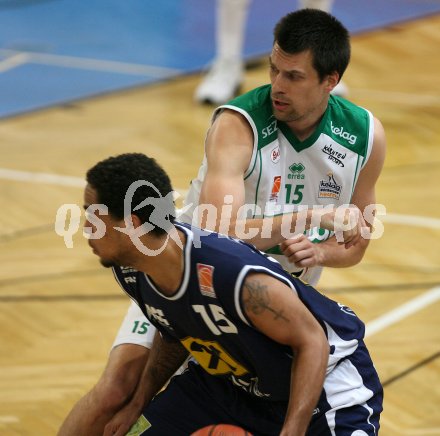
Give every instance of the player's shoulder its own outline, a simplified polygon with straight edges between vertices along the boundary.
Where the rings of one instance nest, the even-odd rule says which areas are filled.
[[[261,147],[275,140],[277,136],[277,121],[274,116],[273,111],[271,97],[271,85],[263,85],[237,97],[217,109],[214,117],[222,111],[226,109],[232,110],[241,114],[249,123],[253,131],[260,148]]]
[[[347,100],[341,97],[331,95],[329,101],[328,110],[325,127],[325,133],[343,146],[353,151],[362,156],[367,156],[372,136],[374,133],[374,124],[373,117],[370,111]]]
[[[337,116],[342,118],[346,118],[350,120],[354,118],[363,119],[370,119],[371,115],[369,110],[352,102],[351,101],[339,96],[330,95],[328,106],[330,111],[333,116]]]

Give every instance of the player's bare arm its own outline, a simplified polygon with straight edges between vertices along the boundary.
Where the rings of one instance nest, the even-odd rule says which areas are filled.
[[[129,403],[115,415],[113,419],[106,425],[103,436],[124,436],[139,417],[144,406],[149,403],[156,393],[160,391],[171,377],[184,362],[188,356],[188,352],[179,341],[175,341],[165,340],[158,331],[156,333],[152,348],[150,351],[150,355],[134,394]]]
[[[215,120],[208,134],[206,144],[206,156],[208,164],[207,172],[201,190],[199,204],[212,205],[217,212],[217,218],[214,223],[207,219],[207,214],[199,215],[200,226],[243,239],[262,250],[270,248],[285,240],[286,236],[294,233],[297,223],[304,218],[304,225],[307,230],[312,222],[312,210],[308,211],[305,217],[301,217],[297,214],[261,219],[244,219],[238,212],[245,202],[245,196],[244,175],[250,163],[254,138],[250,125],[240,113],[230,110],[224,110]],[[352,230],[343,234],[346,243],[356,244],[360,238],[360,224]],[[334,230],[334,214],[328,214],[329,218],[323,221],[322,226],[330,230]],[[227,208],[224,206],[227,199]]]
[[[211,204],[217,209],[217,219],[215,223],[208,223],[204,217],[200,217],[202,226],[223,233],[229,234],[233,232],[239,209],[245,201],[244,175],[250,163],[253,144],[253,134],[250,126],[241,114],[230,110],[224,110],[216,119],[209,131],[206,142],[206,156],[208,164],[208,169],[201,190],[199,204]],[[230,196],[232,210],[229,218],[220,222],[222,208],[225,203],[225,196]]]
[[[281,249],[290,262],[299,267],[312,267],[317,265],[333,267],[345,267],[352,266],[360,262],[369,244],[369,237],[357,238],[357,244],[341,245],[334,236],[323,243],[314,244],[303,236],[296,239],[285,240],[281,244]],[[372,216],[376,215],[374,206],[376,203],[375,186],[384,164],[386,149],[386,143],[384,130],[379,120],[374,117],[374,127],[375,131],[373,145],[370,157],[367,163],[360,173],[352,198],[352,204],[358,207],[361,212],[366,218],[363,223],[358,222],[363,229],[356,229],[356,233],[361,231],[364,236],[372,230],[373,221]]]
[[[265,274],[253,273],[247,277],[242,290],[242,302],[247,316],[255,328],[272,339],[282,344],[290,346],[295,357],[292,366],[291,389],[288,410],[283,428],[282,434],[304,434],[311,418],[313,410],[319,398],[323,385],[329,354],[329,347],[323,329],[299,299],[294,291],[288,286],[275,278]]]

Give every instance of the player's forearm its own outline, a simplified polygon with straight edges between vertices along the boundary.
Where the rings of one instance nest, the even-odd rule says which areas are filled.
[[[312,226],[312,210],[305,210],[298,213],[290,213],[273,217],[257,218],[252,218],[237,220],[230,226],[230,235],[254,245],[260,250],[265,250],[271,248],[285,240],[303,232]]]
[[[149,358],[142,375],[135,394],[131,402],[133,407],[141,411],[145,405],[151,401],[152,399],[163,387],[185,361],[188,355],[187,350],[182,346],[180,342],[170,342],[163,340],[157,332],[151,349]]]
[[[182,346],[180,342],[171,342],[161,339],[159,345],[160,346],[153,347],[152,355],[147,364],[146,368],[147,376],[150,382],[150,389],[146,393],[150,399],[162,388],[175,373],[185,361],[188,356],[187,350]]]
[[[309,342],[306,348],[297,351],[296,357],[292,369],[291,389],[288,409],[281,434],[283,436],[291,435],[299,436],[305,434],[322,391],[328,361],[329,351],[328,342],[320,336]]]
[[[339,239],[350,245],[358,243],[361,233],[361,228],[365,223],[358,209],[354,206],[341,206],[337,208],[331,205],[328,207],[303,209],[297,212],[262,218],[254,218],[230,220],[226,223],[222,220],[221,225],[225,230],[221,233],[226,233],[239,239],[241,239],[254,245],[261,250],[265,250],[281,243],[285,240],[292,238],[296,235],[301,234],[313,227],[321,228],[335,232]]]
[[[353,266],[359,263],[362,259],[370,241],[362,238],[357,244],[347,249],[343,244],[339,244],[334,236],[329,239],[317,245],[317,249],[319,250],[320,265],[326,267],[341,268]]]
[[[97,407],[97,403],[92,400],[92,392],[89,392],[76,403],[69,414],[66,418],[58,431],[57,436],[75,436],[81,434],[86,434],[92,436],[102,435],[104,426],[112,416],[112,415]]]

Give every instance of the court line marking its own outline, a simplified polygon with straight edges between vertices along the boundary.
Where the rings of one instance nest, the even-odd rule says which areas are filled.
[[[7,424],[16,423],[20,422],[20,420],[17,416],[9,415],[2,415],[4,416],[0,416],[0,423]]]
[[[17,63],[15,66],[13,59],[16,57],[22,56],[21,60],[25,59],[27,63],[34,63],[71,68],[99,71],[104,71],[108,72],[144,76],[152,76],[162,78],[183,74],[183,71],[179,69],[149,65],[97,59],[35,52],[29,52],[4,49],[0,49],[0,54],[9,57],[1,62],[4,63],[10,60],[11,65],[9,69],[23,64],[25,62]]]
[[[25,171],[13,170],[5,168],[0,168],[0,179],[12,181],[35,183],[50,184],[60,186],[77,187],[84,188],[86,184],[85,179],[78,177],[61,175],[50,173]],[[188,190],[186,189],[175,189],[181,197],[185,197]]]
[[[435,302],[440,299],[440,286],[431,289],[423,294],[418,296],[413,299],[367,323],[366,328],[365,338],[372,336],[388,327],[421,310],[425,307]],[[420,428],[408,429],[400,427],[391,420],[385,419],[381,415],[382,424],[386,423],[390,427],[396,430],[396,434],[409,436],[436,435],[440,434],[439,432],[439,428]]]
[[[430,304],[440,298],[440,287],[435,287],[426,293],[419,296],[414,299],[370,322],[366,326],[366,337],[374,334],[395,323]],[[56,174],[20,171],[0,168],[0,178],[8,180],[43,183],[77,187],[84,187],[86,182],[82,178],[71,176],[65,176]],[[379,219],[397,224],[425,227],[440,229],[440,219],[419,216],[396,214],[381,215]]]
[[[382,215],[378,216],[378,219],[389,223],[406,225],[411,226],[432,228],[436,229],[440,229],[440,219],[429,217],[410,215],[399,214],[387,213],[386,215]]]
[[[440,299],[440,287],[436,287],[371,321],[366,324],[366,329],[365,338],[372,336],[388,327],[421,310],[425,307]],[[85,181],[79,177],[67,176],[45,173],[37,173],[4,169],[0,169],[0,178],[10,180],[54,184],[59,185],[79,187],[84,187]],[[384,221],[399,224],[440,229],[440,220],[435,218],[397,214],[388,214],[381,217]],[[435,433],[438,429],[416,429],[405,431],[405,434],[412,435]]]
[[[375,334],[411,315],[421,310],[425,307],[435,302],[440,299],[440,285],[420,295],[371,321],[366,324],[366,329],[365,338],[366,338]]]
[[[14,170],[5,168],[0,168],[0,179],[15,181],[19,181],[37,183],[43,183],[76,187],[84,187],[86,183],[83,178],[72,176],[68,176],[49,173],[25,171]],[[420,216],[390,213],[386,213],[386,215],[378,215],[378,219],[382,221],[397,224],[438,229],[440,229],[440,219],[431,217]],[[180,193],[186,193],[187,189],[175,189]]]
[[[396,382],[408,376],[414,372],[436,361],[440,356],[440,351],[437,352],[420,361],[417,362],[399,373],[398,373],[393,376],[382,382],[383,388],[387,387]]]
[[[29,61],[29,57],[27,53],[18,53],[16,54],[8,57],[0,62],[0,73],[5,72],[12,69],[22,65],[28,62]]]
[[[8,169],[4,168],[0,168],[0,179],[15,181],[27,182],[36,183],[51,184],[63,186],[80,187],[84,187],[86,183],[84,179],[79,177],[59,175],[55,174],[39,172],[33,172],[13,170]]]

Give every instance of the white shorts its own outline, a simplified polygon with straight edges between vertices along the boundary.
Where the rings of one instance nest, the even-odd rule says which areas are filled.
[[[151,348],[156,331],[156,329],[145,316],[137,304],[133,300],[130,305],[113,344],[112,348],[122,344],[134,344],[143,346],[147,348]]]
[[[132,300],[113,344],[111,348],[124,344],[133,344],[143,346],[149,349],[151,348],[155,334],[157,330],[149,321],[142,312],[137,304]],[[191,359],[188,357],[184,364],[176,371],[176,375],[181,373],[187,368],[187,362]]]

